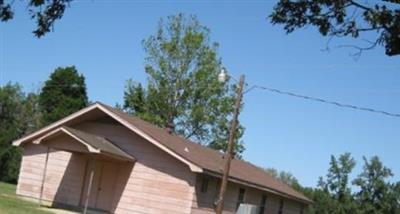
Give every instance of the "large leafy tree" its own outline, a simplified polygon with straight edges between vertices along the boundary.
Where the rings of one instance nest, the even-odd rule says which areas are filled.
[[[337,201],[326,191],[320,188],[303,188],[303,193],[311,199],[312,199],[314,203],[313,204],[309,206],[308,211],[307,213],[312,214],[325,214],[338,213],[334,211],[337,209]]]
[[[19,116],[22,112],[22,105],[24,96],[19,85],[10,83],[0,88],[0,156],[0,180],[10,182],[15,182],[17,177],[16,174],[19,166],[18,164],[20,157],[20,152],[16,149],[12,147],[11,142],[16,138],[24,132],[21,129],[22,118]]]
[[[234,95],[235,87],[227,83],[219,83],[217,76],[221,69],[221,61],[217,54],[218,44],[210,42],[209,29],[199,23],[195,16],[186,17],[182,13],[174,16],[170,16],[165,20],[160,21],[156,34],[143,41],[144,50],[147,56],[145,60],[145,71],[149,77],[145,87],[132,81],[128,81],[124,98],[124,108],[129,112],[143,119],[162,127],[169,127],[175,133],[184,137],[204,144],[218,150],[225,150],[229,129],[229,124],[233,111]],[[236,151],[239,155],[243,150],[243,144],[237,144]],[[236,139],[238,141],[244,129],[240,126]]]
[[[52,30],[54,25],[55,21],[62,18],[67,7],[72,0],[24,0],[27,4],[27,9],[31,18],[36,21],[36,28],[33,32],[34,35],[39,38],[43,36]],[[0,20],[4,22],[11,20],[14,16],[14,12],[12,7],[14,2],[13,0],[0,0]]]
[[[356,163],[349,153],[341,154],[338,160],[335,156],[331,155],[330,167],[326,176],[326,180],[320,178],[319,187],[324,191],[330,195],[331,199],[330,204],[326,207],[332,210],[325,210],[330,213],[341,214],[351,213],[355,213],[356,207],[353,199],[351,190],[350,185],[349,176],[354,168]],[[325,198],[321,198],[328,201],[329,203],[329,200]]]
[[[39,106],[42,113],[42,124],[45,125],[58,120],[83,108],[88,105],[88,100],[87,96],[86,89],[85,79],[83,75],[79,74],[75,67],[71,66],[72,67],[58,68],[50,75],[50,79],[46,81],[39,96]]]
[[[384,166],[376,155],[369,160],[364,157],[364,164],[363,171],[352,183],[361,189],[355,196],[360,208],[361,213],[381,214],[392,213],[400,213],[400,198],[398,194],[398,184],[392,184],[387,180],[394,175],[393,174],[392,171],[388,168]]]
[[[15,183],[17,180],[19,169],[21,154],[19,148],[11,146],[11,142],[17,138],[30,131],[31,131],[39,126],[38,119],[40,115],[37,106],[37,96],[34,94],[25,95],[18,84],[13,84],[9,83],[4,86],[0,87],[0,162],[0,180]]]
[[[309,26],[315,26],[323,36],[362,38],[366,35],[375,35],[375,39],[367,42],[364,46],[354,45],[347,45],[357,49],[356,54],[360,55],[362,51],[371,49],[378,45],[384,46],[386,51],[386,55],[391,56],[400,55],[400,1],[396,0],[364,1],[354,0],[279,0],[270,16],[273,24],[282,24],[288,34],[299,28],[303,28]]]

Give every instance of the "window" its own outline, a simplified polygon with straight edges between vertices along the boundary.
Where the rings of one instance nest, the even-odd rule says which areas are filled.
[[[278,214],[282,214],[283,212],[284,204],[284,200],[282,199],[280,199],[280,203],[279,207]]]
[[[237,202],[236,209],[241,205],[239,204],[244,203],[245,193],[245,189],[241,188],[239,188],[238,200]]]
[[[201,187],[201,191],[202,193],[206,193],[208,189],[209,178],[205,177],[203,177],[202,180]]]
[[[219,200],[219,193],[221,184],[221,180],[217,180],[216,183],[215,188],[216,186],[215,190],[214,201],[214,206],[216,206]]]
[[[259,210],[259,214],[264,214],[265,208],[267,197],[267,195],[263,194],[260,201]]]

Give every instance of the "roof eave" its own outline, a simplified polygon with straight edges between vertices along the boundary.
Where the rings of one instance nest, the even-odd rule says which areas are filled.
[[[90,153],[100,153],[100,151],[99,149],[92,146],[84,141],[78,137],[71,133],[63,127],[61,127],[54,130],[33,141],[34,144],[39,144],[44,140],[56,134],[61,132],[71,137],[80,143],[85,146]]]
[[[263,186],[244,180],[236,178],[229,176],[228,179],[230,181],[239,184],[251,187],[277,195],[287,198],[306,204],[311,204],[314,202],[313,201],[307,198],[308,200],[284,193],[280,191],[267,187]],[[222,176],[222,174],[209,170],[204,169],[204,174],[207,174],[216,177],[221,178]]]
[[[27,135],[12,142],[12,145],[15,146],[19,146],[27,140],[44,133],[50,130],[60,126],[66,122],[83,114],[92,110],[96,108],[98,108],[99,104],[97,103],[95,103],[72,114],[60,120],[50,124],[34,132]]]
[[[23,143],[35,137],[45,133],[63,125],[65,123],[83,114],[93,110],[97,108],[104,112],[106,114],[119,122],[132,131],[136,133],[162,150],[166,152],[180,161],[187,165],[192,172],[200,173],[203,172],[203,168],[195,164],[184,158],[150,136],[128,122],[116,114],[109,110],[100,103],[98,102],[93,104],[70,115],[62,119],[42,128],[37,131],[27,135],[23,137],[12,142],[12,145],[19,146]]]

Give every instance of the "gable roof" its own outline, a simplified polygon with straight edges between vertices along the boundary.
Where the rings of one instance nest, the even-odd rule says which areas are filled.
[[[221,176],[222,167],[224,163],[223,154],[215,150],[183,138],[174,134],[170,134],[167,130],[158,127],[152,124],[114,108],[103,104],[101,104],[109,110],[152,137],[183,157],[193,163],[200,166],[207,173],[217,176]],[[236,159],[232,159],[229,176],[231,180],[248,185],[249,183],[255,185],[256,187],[261,187],[268,191],[307,203],[311,203],[312,201],[289,186],[281,182],[260,168],[246,161]]]
[[[189,166],[192,171],[200,173],[206,173],[218,177],[222,177],[222,167],[224,162],[223,155],[219,152],[188,140],[174,134],[171,134],[167,131],[152,124],[130,115],[117,109],[98,102],[78,112],[85,113],[85,109],[94,109],[93,105],[147,140]],[[229,176],[229,180],[233,182],[239,183],[289,198],[305,203],[312,203],[312,201],[289,186],[281,182],[260,168],[248,162],[240,160],[232,159]],[[36,132],[35,132],[13,142],[13,145],[19,145],[29,139],[32,139],[35,135],[39,135],[46,131],[61,125],[66,122],[68,117],[74,118],[80,116],[77,112]]]

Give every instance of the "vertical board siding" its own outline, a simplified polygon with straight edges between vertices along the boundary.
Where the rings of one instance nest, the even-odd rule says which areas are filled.
[[[80,196],[84,175],[84,171],[86,163],[86,159],[84,155],[62,151],[55,151],[53,149],[49,156],[48,164],[44,188],[44,193],[43,198],[47,200],[65,204],[73,206],[79,206]]]
[[[43,171],[45,163],[47,148],[43,146],[39,145],[35,145],[28,143],[24,147],[23,155],[21,165],[16,194],[17,193],[19,195],[36,198],[40,198],[40,193],[43,176]]]
[[[79,125],[78,129],[103,136],[110,140],[123,150],[137,159],[136,163],[125,163],[122,167],[118,176],[119,181],[116,188],[116,195],[114,205],[114,213],[191,213],[194,192],[195,180],[195,174],[191,172],[187,166],[132,132],[123,126],[106,124],[107,123],[86,123]]]
[[[51,149],[49,151],[49,157],[43,191],[43,199],[52,202],[56,202],[74,206],[79,205],[79,198],[82,186],[83,173],[86,160],[82,155]],[[23,196],[31,197],[39,199],[41,190],[47,147],[42,145],[28,144],[24,146],[24,151],[20,170],[20,174],[17,187],[17,194]]]

